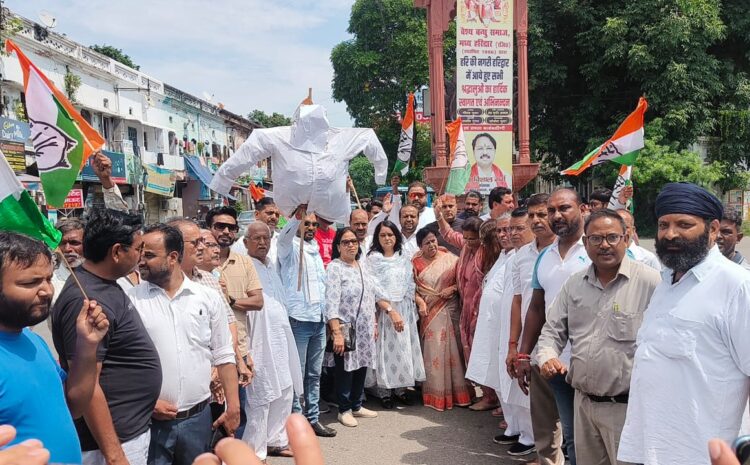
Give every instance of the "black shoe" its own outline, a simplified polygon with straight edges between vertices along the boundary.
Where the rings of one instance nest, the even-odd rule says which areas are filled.
[[[518,435],[508,436],[504,434],[501,434],[494,437],[493,440],[495,443],[503,445],[509,445],[517,443],[519,438],[520,438],[520,435]]]
[[[404,405],[407,406],[413,406],[414,402],[408,397],[406,393],[398,395],[394,395],[394,398]]]
[[[508,449],[507,454],[513,456],[522,456],[530,454],[536,451],[535,446],[533,445],[524,445],[520,443],[515,443]]]
[[[395,405],[394,404],[393,399],[389,396],[380,399],[383,408],[386,409],[393,409]]]
[[[328,413],[331,411],[330,407],[325,401],[319,403],[319,413],[322,414]]]
[[[320,437],[334,437],[337,435],[337,431],[331,428],[327,427],[317,422],[311,424],[311,426],[316,435]]]

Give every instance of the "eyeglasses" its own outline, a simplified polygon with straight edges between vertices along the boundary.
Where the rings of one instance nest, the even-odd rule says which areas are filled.
[[[422,199],[426,197],[426,194],[422,193],[409,193],[408,196],[411,199]]]
[[[467,242],[476,242],[480,240],[481,239],[477,237],[475,238],[468,238],[464,237],[464,241]]]
[[[586,236],[587,242],[594,246],[600,246],[605,240],[610,246],[614,246],[618,244],[622,239],[625,236],[621,234],[616,234],[608,234],[605,236],[598,235],[594,235]]]
[[[218,243],[214,242],[205,242],[204,240],[205,247],[208,248],[219,248],[219,247]]]
[[[196,247],[200,244],[204,244],[205,246],[205,241],[203,238],[199,238],[191,241],[185,241],[186,244],[191,244],[194,246],[192,247]]]
[[[498,227],[497,230],[503,233],[507,233],[511,232],[511,229],[508,227]]]
[[[305,227],[310,227],[310,226],[314,227],[318,227],[320,223],[316,222],[305,221],[304,224]]]
[[[218,222],[216,223],[215,223],[211,226],[214,230],[218,231],[222,231],[227,230],[231,232],[235,233],[239,231],[239,226],[236,224]]]
[[[341,245],[346,246],[357,245],[359,241],[356,239],[352,239],[348,240],[341,240],[340,243]]]

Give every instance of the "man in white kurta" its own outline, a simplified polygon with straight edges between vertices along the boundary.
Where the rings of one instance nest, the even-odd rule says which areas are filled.
[[[292,126],[255,130],[235,153],[219,168],[212,181],[210,188],[222,194],[228,194],[236,179],[261,160],[271,157],[273,168],[274,200],[283,214],[289,218],[298,205],[306,204],[308,213],[314,213],[330,221],[344,223],[348,220],[350,212],[350,196],[346,189],[349,161],[362,152],[374,164],[375,180],[380,186],[384,183],[388,165],[387,157],[373,130],[365,128],[330,128],[323,106],[302,104],[295,113]]]
[[[750,274],[740,266],[726,259],[715,244],[723,211],[718,199],[700,187],[687,183],[670,183],[663,188],[656,200],[658,222],[657,253],[664,266],[662,281],[655,290],[638,333],[627,414],[618,452],[618,460],[649,465],[710,463],[707,443],[712,437],[731,442],[738,433],[750,386]]]
[[[256,222],[248,227],[245,242],[263,287],[264,307],[260,312],[248,312],[248,343],[255,365],[255,375],[251,384],[247,386],[247,425],[242,439],[252,446],[260,460],[265,460],[268,455],[291,456],[285,427],[285,423],[292,410],[294,392],[302,392],[302,377],[298,352],[285,307],[284,290],[275,266],[267,256],[270,243],[270,230],[264,223]]]

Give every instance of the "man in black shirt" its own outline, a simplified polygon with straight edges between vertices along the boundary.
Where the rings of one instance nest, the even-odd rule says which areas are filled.
[[[116,282],[118,278],[125,276],[137,266],[143,248],[141,217],[112,210],[94,210],[84,230],[83,251],[85,262],[74,271],[89,299],[96,300],[105,312],[110,323],[110,329],[97,350],[97,382],[90,405],[75,423],[83,452],[83,465],[146,465],[149,441],[149,423],[161,389],[162,377],[158,354],[137,312],[126,295]],[[53,339],[64,369],[76,357],[76,318],[82,305],[84,298],[71,275],[52,309]]]

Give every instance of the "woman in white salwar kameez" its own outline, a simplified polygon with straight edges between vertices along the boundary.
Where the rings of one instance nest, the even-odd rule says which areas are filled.
[[[373,236],[373,243],[366,259],[368,270],[377,283],[388,295],[388,299],[393,306],[391,310],[381,308],[377,315],[378,337],[376,341],[375,368],[369,378],[371,387],[374,383],[378,395],[384,408],[393,408],[393,398],[406,405],[413,405],[405,394],[406,388],[415,386],[416,382],[424,381],[426,377],[419,336],[417,306],[423,314],[426,310],[426,305],[422,298],[417,296],[410,257],[402,252],[402,237],[396,225],[386,220],[378,225]],[[404,322],[401,330],[396,324],[400,321]]]

